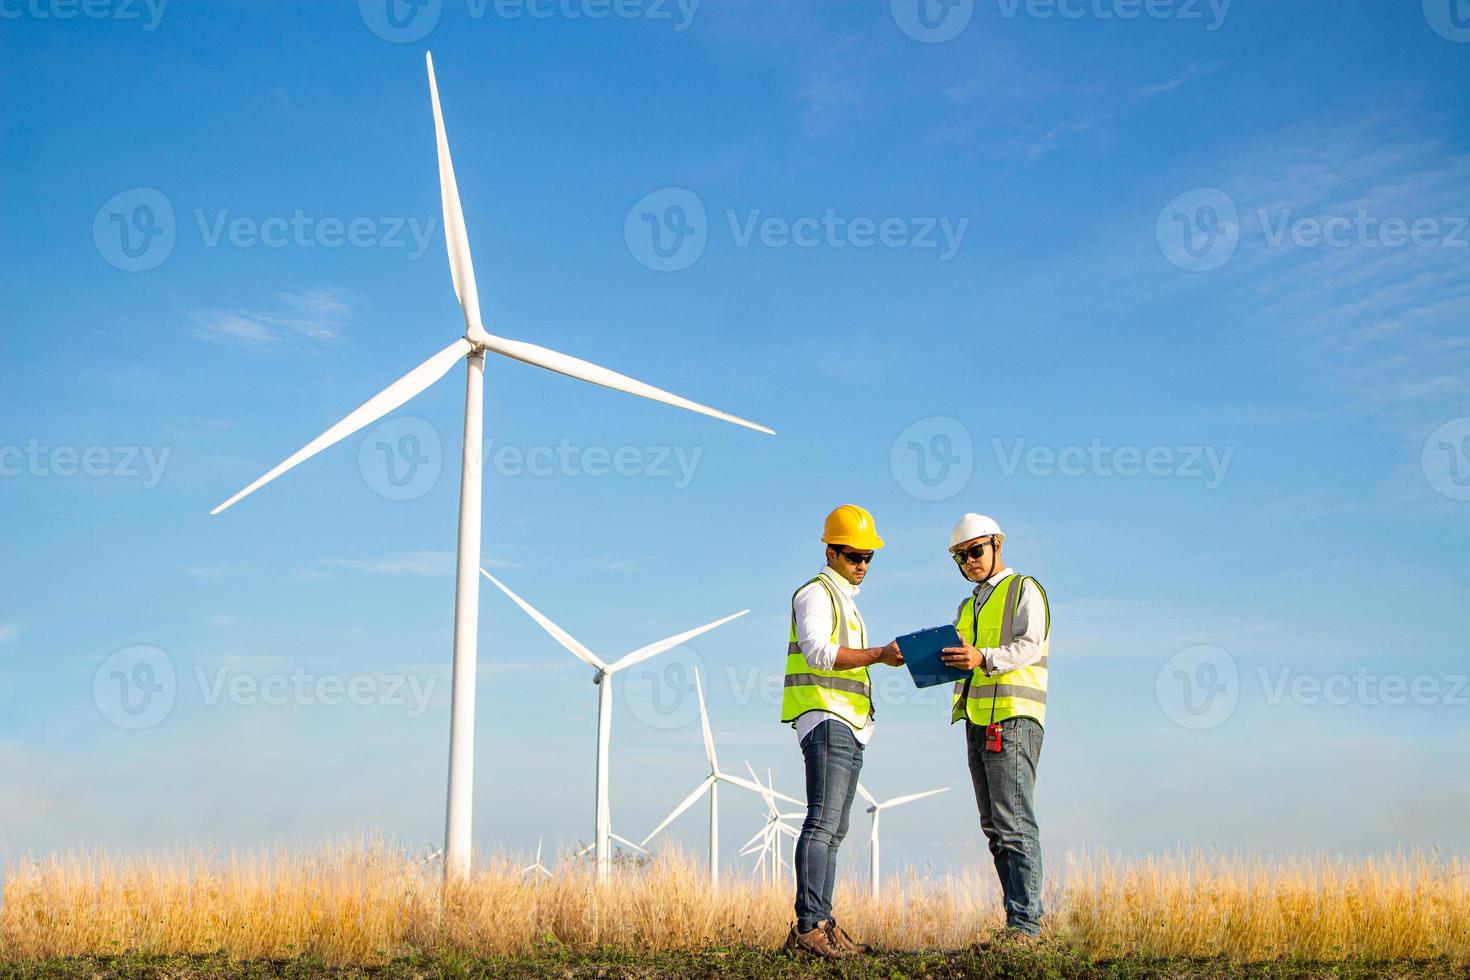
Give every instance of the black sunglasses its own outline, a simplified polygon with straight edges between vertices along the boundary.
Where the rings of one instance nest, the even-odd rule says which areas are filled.
[[[875,553],[872,551],[861,552],[855,551],[849,551],[839,548],[834,548],[834,551],[845,560],[854,565],[871,563]]]
[[[969,560],[983,557],[987,547],[993,545],[995,539],[989,538],[979,544],[974,545],[967,549],[952,551],[952,556],[957,565],[963,566]]]

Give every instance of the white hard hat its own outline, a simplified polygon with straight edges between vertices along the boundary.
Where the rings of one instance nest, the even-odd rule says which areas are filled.
[[[975,513],[966,513],[954,526],[951,534],[950,549],[952,550],[961,543],[980,537],[993,536],[1002,542],[1005,534],[991,517]]]

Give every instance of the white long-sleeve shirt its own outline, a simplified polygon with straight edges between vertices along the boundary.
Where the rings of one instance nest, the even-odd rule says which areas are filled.
[[[1013,642],[994,648],[981,648],[985,673],[991,676],[1034,664],[1044,655],[1043,643],[1049,632],[1049,614],[1045,598],[1034,581],[1026,578],[1021,585],[1021,594],[1017,611],[1013,620]],[[975,608],[980,608],[999,582],[1014,572],[1008,568],[1004,568],[974,588]]]
[[[822,583],[812,582],[797,592],[793,599],[793,612],[795,619],[798,645],[810,668],[833,671],[840,646],[858,650],[867,646],[866,628],[854,601],[859,589],[830,567],[825,566],[818,574],[830,585],[838,600],[841,621],[838,625],[836,642],[832,640],[834,629],[832,602]],[[819,724],[834,720],[852,727],[850,723],[835,713],[820,710],[804,712],[794,722],[798,743]],[[871,718],[865,727],[853,730],[859,743],[865,745],[870,741],[875,726]]]

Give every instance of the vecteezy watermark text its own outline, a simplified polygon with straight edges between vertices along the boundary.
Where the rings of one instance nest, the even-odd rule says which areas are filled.
[[[1421,706],[1441,705],[1462,707],[1470,705],[1470,675],[1458,674],[1439,675],[1421,674],[1412,677],[1394,673],[1380,675],[1361,665],[1351,673],[1334,673],[1325,675],[1297,672],[1287,665],[1272,671],[1261,665],[1257,671],[1265,703],[1274,706],[1287,701],[1302,706],[1330,705],[1399,706],[1410,704]]]
[[[734,209],[726,209],[724,214],[736,247],[748,248],[754,241],[767,248],[841,248],[937,249],[940,261],[947,261],[957,254],[969,223],[969,218],[953,219],[939,216],[871,218],[862,216],[847,217],[828,207],[821,216],[805,216],[792,219],[778,216],[762,216],[761,209],[748,209],[743,214]]]
[[[193,225],[204,248],[334,249],[343,248],[404,250],[412,261],[423,257],[438,226],[439,217],[314,215],[299,207],[288,213],[262,216],[237,214],[227,208],[210,209],[192,209]],[[93,217],[93,241],[100,256],[116,268],[130,272],[148,271],[161,265],[170,257],[181,231],[172,201],[157,188],[137,187],[122,191],[105,201]]]
[[[203,243],[208,249],[217,247],[223,242],[237,248],[267,247],[334,248],[411,248],[408,257],[416,260],[424,254],[437,226],[438,217],[421,218],[409,216],[379,217],[358,216],[347,219],[334,216],[314,216],[297,207],[288,215],[278,215],[261,218],[243,215],[232,215],[228,209],[217,209],[211,213],[195,208],[193,214]]]
[[[771,215],[758,208],[725,208],[722,216],[731,241],[736,248],[865,250],[875,248],[933,251],[941,262],[953,259],[961,247],[970,222],[968,217],[924,216],[869,216],[844,214],[831,207],[818,214],[791,216]],[[624,218],[624,239],[629,252],[639,263],[655,271],[668,272],[689,268],[703,255],[712,232],[703,199],[687,188],[671,187],[651,192],[635,203]]]
[[[1024,468],[1029,475],[1043,477],[1058,475],[1066,477],[1131,478],[1143,476],[1166,478],[1202,479],[1206,489],[1215,489],[1224,481],[1236,448],[1195,445],[1141,447],[1128,445],[1112,447],[1095,437],[1086,445],[1073,445],[1057,448],[1044,445],[1029,445],[1025,438],[1014,439],[1008,448],[998,437],[991,440],[999,472],[1008,479]]]
[[[1004,19],[1014,19],[1019,15],[1042,20],[1057,18],[1069,20],[1116,20],[1129,21],[1143,19],[1200,22],[1207,32],[1214,32],[1224,24],[1233,0],[994,0]]]
[[[1463,417],[1446,422],[1436,428],[1425,441],[1421,456],[1422,470],[1429,483],[1438,493],[1452,500],[1470,501],[1470,417]]]
[[[148,19],[141,24],[144,31],[152,31],[159,27],[169,0],[0,0],[0,19],[9,20],[28,18],[39,20],[70,20],[79,17],[94,20],[143,21],[145,11]]]
[[[684,489],[693,483],[704,452],[704,446],[655,445],[580,445],[563,436],[554,444],[519,445],[487,439],[471,459],[471,465],[488,468],[495,476],[505,478],[639,478],[670,481],[674,489]],[[369,432],[359,447],[359,470],[365,482],[377,494],[391,500],[415,500],[433,490],[444,468],[444,444],[436,428],[425,419],[402,415],[382,423]]]
[[[138,479],[144,489],[153,489],[160,484],[173,447],[133,446],[46,446],[33,436],[22,446],[0,446],[0,478],[11,478],[20,476],[70,478],[76,477]]]
[[[555,445],[537,445],[526,447],[510,444],[497,444],[493,438],[486,441],[485,458],[489,460],[493,472],[499,476],[515,478],[523,475],[538,478],[555,476],[600,478],[609,476],[671,480],[674,489],[685,489],[692,483],[704,450],[702,446],[625,445],[612,448],[598,445],[579,446],[564,437]]]
[[[1294,209],[1257,209],[1251,213],[1258,236],[1250,238],[1270,248],[1394,250],[1405,248],[1460,250],[1470,249],[1470,216],[1458,214],[1419,215],[1415,216],[1377,214],[1365,206],[1350,214],[1303,214]],[[1162,209],[1155,223],[1155,236],[1160,251],[1173,265],[1191,272],[1215,271],[1231,260],[1242,245],[1244,228],[1241,214],[1233,198],[1220,188],[1197,188],[1173,197]]]
[[[210,708],[225,704],[242,707],[327,706],[376,706],[409,708],[408,717],[418,719],[428,709],[439,680],[438,674],[403,672],[338,674],[334,673],[310,673],[298,665],[288,673],[274,672],[255,674],[228,665],[210,669],[195,665],[193,673],[202,703]],[[181,687],[173,660],[163,649],[148,645],[135,645],[118,651],[105,658],[93,674],[92,689],[94,703],[104,720],[127,730],[151,729],[167,719],[175,707]]]
[[[1350,671],[1319,673],[1299,671],[1287,664],[1276,667],[1258,666],[1255,672],[1261,702],[1269,708],[1289,704],[1311,708],[1326,706],[1333,707],[1470,706],[1470,675],[1455,673],[1410,675],[1394,672],[1380,674],[1361,664]],[[1244,694],[1242,679],[1234,657],[1222,647],[1205,645],[1187,648],[1173,655],[1159,668],[1156,677],[1156,700],[1166,717],[1181,727],[1199,730],[1216,728],[1230,719]]]
[[[670,22],[676,32],[688,31],[701,0],[464,0],[465,9],[470,19],[478,21],[490,16],[506,21],[534,20],[600,21],[610,19]],[[444,0],[359,0],[359,13],[364,24],[378,37],[394,43],[409,43],[426,37],[438,25],[444,9]]]
[[[701,671],[705,679],[705,697],[717,689],[739,706],[758,704],[771,708],[779,706],[783,697],[784,677],[778,662],[775,668],[757,666],[709,668],[698,655],[686,649],[680,649],[672,654],[636,665],[621,686],[626,703],[634,718],[651,729],[670,730],[697,723],[698,712],[694,671]],[[874,676],[870,690],[872,699],[879,710],[891,707],[927,707],[946,712],[951,704],[952,688],[948,686],[916,688],[905,672],[885,672]]]
[[[396,673],[378,674],[359,673],[346,676],[335,674],[311,674],[298,665],[288,674],[272,673],[259,676],[223,667],[210,671],[196,665],[194,673],[204,705],[215,706],[223,700],[237,706],[338,706],[343,705],[409,707],[408,718],[419,718],[427,709],[438,681],[438,676]]]
[[[1168,20],[1201,23],[1207,32],[1218,31],[1224,23],[1233,0],[994,0],[996,9],[1005,20],[1013,20],[1022,17],[1038,20],[1103,21]],[[966,30],[974,15],[977,0],[890,0],[890,12],[895,23],[908,36],[925,43],[940,43],[954,39]]]

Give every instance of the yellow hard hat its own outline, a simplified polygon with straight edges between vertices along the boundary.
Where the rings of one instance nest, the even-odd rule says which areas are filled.
[[[877,535],[872,515],[864,508],[849,503],[835,509],[827,516],[822,537],[823,542],[832,545],[842,545],[864,550],[875,550],[883,547],[885,542]]]

